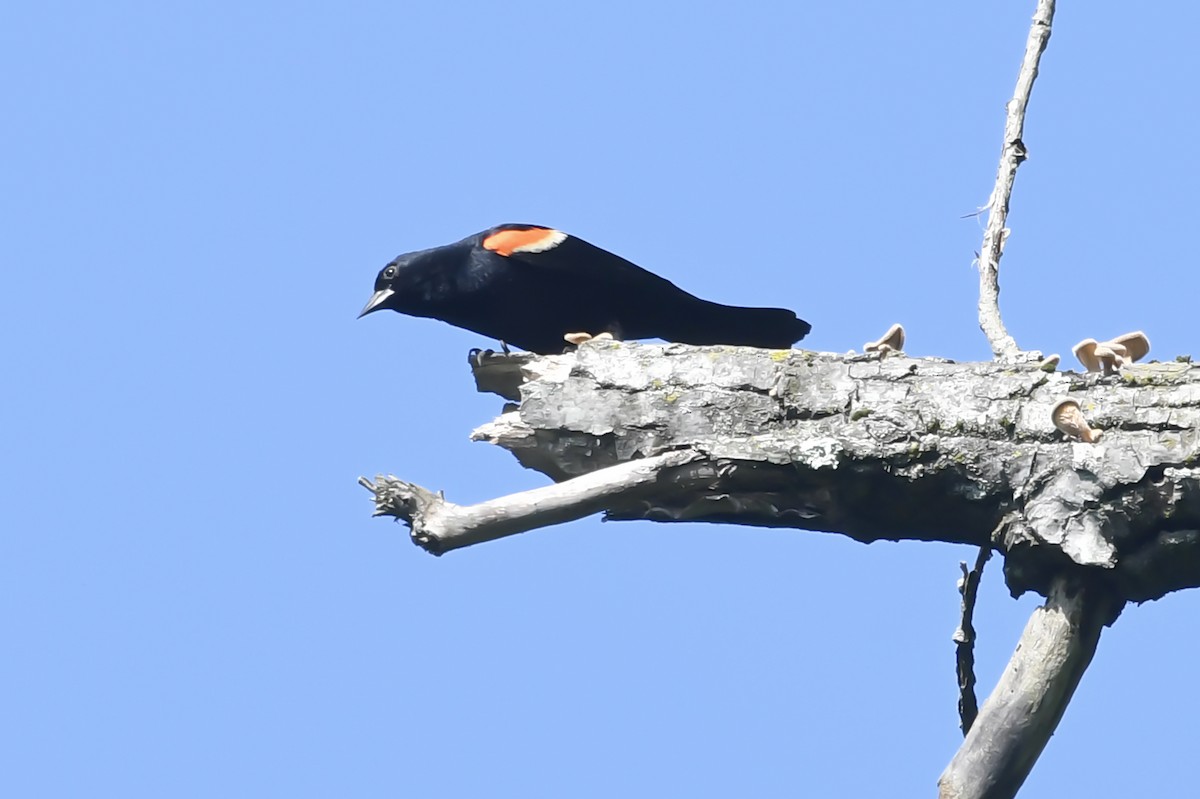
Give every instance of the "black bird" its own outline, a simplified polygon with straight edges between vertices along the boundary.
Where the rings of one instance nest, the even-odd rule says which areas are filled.
[[[384,308],[415,316],[434,318],[539,354],[562,353],[567,333],[612,334],[619,339],[655,338],[697,345],[723,344],[785,349],[804,337],[812,327],[787,309],[727,306],[703,300],[627,260],[562,231],[531,225],[509,224],[497,226],[448,245],[401,255],[385,266],[376,278],[375,291],[359,317]]]

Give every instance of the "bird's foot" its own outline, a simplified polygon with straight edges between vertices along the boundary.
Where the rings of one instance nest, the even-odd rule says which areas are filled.
[[[519,357],[520,353],[515,354],[506,346],[502,342],[503,351],[499,352],[489,349],[472,348],[468,353],[468,363],[474,368],[482,367],[486,362],[507,357]]]

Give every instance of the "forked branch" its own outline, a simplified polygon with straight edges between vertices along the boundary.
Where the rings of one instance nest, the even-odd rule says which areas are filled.
[[[1005,671],[968,732],[962,745],[939,780],[939,799],[1006,799],[1015,796],[1053,733],[1097,647],[1102,627],[1114,620],[1122,604],[1106,591],[1064,575],[1055,579],[1045,604],[1034,612]]]

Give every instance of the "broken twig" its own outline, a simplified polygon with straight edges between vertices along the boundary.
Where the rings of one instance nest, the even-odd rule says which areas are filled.
[[[966,562],[959,562],[962,574],[958,587],[961,597],[961,621],[953,636],[956,647],[956,668],[959,690],[958,710],[960,717],[960,726],[965,737],[979,712],[975,690],[976,680],[974,670],[974,647],[976,632],[973,626],[973,617],[979,585],[984,567],[991,556],[990,546],[980,547],[973,569],[968,570]]]
[[[391,476],[377,476],[375,484],[363,477],[358,482],[375,495],[375,516],[390,515],[409,524],[413,542],[432,553],[439,555],[448,551],[587,516],[633,500],[645,489],[664,490],[659,482],[665,471],[701,458],[702,454],[694,450],[678,450],[619,464],[554,484],[467,506],[447,502],[443,495]]]

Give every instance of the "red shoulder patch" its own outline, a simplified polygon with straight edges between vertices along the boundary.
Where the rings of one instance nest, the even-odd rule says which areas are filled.
[[[484,248],[506,257],[519,252],[539,253],[551,249],[560,244],[568,237],[566,233],[553,229],[534,227],[532,228],[501,230],[485,238],[481,244]]]

